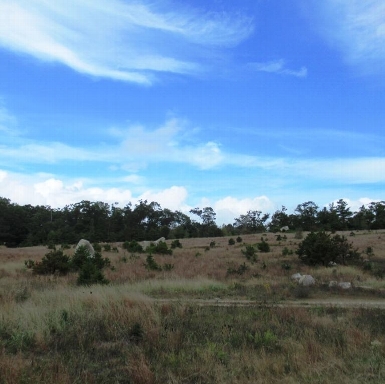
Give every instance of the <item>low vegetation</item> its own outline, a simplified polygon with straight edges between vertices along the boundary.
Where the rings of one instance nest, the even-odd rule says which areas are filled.
[[[378,230],[334,233],[302,232],[302,239],[297,239],[295,231],[287,232],[279,238],[273,233],[243,235],[241,241],[228,242],[232,236],[224,237],[168,240],[160,247],[173,252],[143,252],[136,243],[104,243],[94,260],[83,250],[76,252],[73,247],[54,247],[0,248],[0,384],[33,383],[246,383],[383,383],[385,379],[385,282],[385,231]],[[293,273],[310,274],[316,279],[316,286],[302,287],[290,278]],[[351,282],[353,287],[348,290],[328,286],[330,281]],[[320,251],[323,246],[332,256]]]

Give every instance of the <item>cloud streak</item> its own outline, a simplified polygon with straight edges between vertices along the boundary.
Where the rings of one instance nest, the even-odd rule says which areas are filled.
[[[146,1],[98,0],[73,1],[59,0],[52,2],[41,0],[31,0],[27,2],[20,0],[0,0],[0,45],[7,49],[29,55],[44,61],[61,63],[78,72],[88,75],[144,84],[152,84],[156,73],[167,72],[179,74],[194,74],[203,70],[206,66],[202,62],[202,49],[209,47],[227,47],[236,44],[249,36],[253,29],[251,19],[245,16],[236,16],[204,13],[194,9],[184,9],[175,2],[164,2],[163,8],[155,6]]]
[[[270,73],[287,76],[292,76],[300,78],[304,78],[307,77],[308,72],[306,67],[302,66],[299,70],[295,70],[287,68],[284,60],[280,58],[280,60],[264,62],[257,62],[249,63],[249,67],[256,71]]]
[[[338,0],[328,0],[320,2],[313,1],[316,12],[312,13],[318,15],[318,27],[321,32],[333,46],[338,48],[344,55],[346,61],[350,64],[359,65],[367,72],[384,71],[383,63],[385,58],[385,3],[381,0],[369,0],[365,1],[355,0],[346,1]]]

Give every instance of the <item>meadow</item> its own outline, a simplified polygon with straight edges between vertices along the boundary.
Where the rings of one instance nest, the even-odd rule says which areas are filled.
[[[21,248],[0,248],[0,383],[251,383],[385,383],[385,231],[356,231],[343,233],[362,255],[362,260],[353,265],[326,267],[313,267],[302,264],[295,253],[300,241],[298,233],[242,235],[242,240],[231,245],[230,237],[189,239],[180,239],[183,248],[174,248],[172,255],[152,255],[158,269],[148,268],[147,255],[127,252],[120,243],[110,245],[119,251],[102,251],[103,256],[111,259],[111,265],[104,270],[109,285],[77,286],[75,274],[42,276],[33,274],[25,265],[26,260],[39,261],[49,250],[44,246]],[[246,246],[258,244],[262,238],[270,245],[269,252],[257,252],[255,263],[248,260],[242,252]],[[312,287],[301,287],[290,278],[296,272],[313,275],[317,284]],[[329,281],[352,282],[352,288],[347,290],[329,286]],[[69,255],[74,254],[74,247],[63,251]]]

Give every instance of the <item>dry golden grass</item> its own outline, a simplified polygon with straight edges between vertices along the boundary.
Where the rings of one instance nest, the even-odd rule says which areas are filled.
[[[381,383],[385,381],[385,316],[383,310],[325,307],[274,307],[264,305],[296,299],[296,285],[289,279],[292,273],[312,274],[317,280],[317,286],[310,293],[311,297],[341,296],[365,301],[371,295],[381,295],[385,280],[376,278],[360,266],[312,267],[302,265],[295,254],[282,256],[283,248],[295,250],[300,240],[294,238],[294,234],[286,234],[287,240],[277,241],[276,234],[263,234],[272,249],[267,253],[257,253],[258,261],[251,265],[242,253],[243,244],[256,244],[261,240],[261,234],[244,236],[242,244],[228,245],[229,238],[182,239],[183,248],[174,250],[173,255],[153,255],[158,265],[173,264],[171,271],[150,271],[145,268],[146,254],[131,255],[118,244],[119,253],[103,252],[103,256],[111,258],[111,268],[104,270],[110,284],[105,286],[80,287],[76,285],[76,275],[60,276],[35,276],[24,266],[24,260],[39,261],[49,251],[44,247],[9,249],[0,246],[0,384],[27,383],[191,383],[361,383],[366,382]],[[356,232],[355,236],[343,233],[364,254],[369,246],[374,252],[368,258],[381,264],[385,259],[385,231],[372,232]],[[330,291],[321,285],[331,280],[350,281],[356,286],[371,287],[374,291]],[[222,300],[256,300],[260,305],[250,307],[214,306],[218,297]],[[227,272],[236,270],[244,264],[249,268],[241,274]],[[189,299],[209,299],[207,307]],[[213,249],[209,247],[211,240],[217,244]],[[74,249],[64,251],[71,256]],[[281,267],[290,264],[290,270]]]

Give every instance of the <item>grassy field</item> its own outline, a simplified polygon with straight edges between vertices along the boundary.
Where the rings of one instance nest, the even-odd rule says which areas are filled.
[[[0,383],[279,383],[385,383],[385,306],[366,308],[369,302],[382,304],[385,300],[385,281],[383,277],[385,258],[385,231],[343,233],[362,254],[363,259],[369,259],[371,268],[364,268],[364,262],[353,266],[309,267],[301,264],[294,252],[300,241],[294,234],[264,234],[242,236],[242,242],[229,245],[229,238],[181,239],[183,248],[176,248],[172,255],[154,255],[155,262],[163,267],[161,271],[145,269],[146,254],[130,254],[115,243],[119,252],[103,252],[103,256],[111,259],[111,266],[103,272],[111,284],[104,286],[81,287],[76,285],[76,275],[58,276],[35,276],[24,265],[25,260],[39,261],[49,250],[45,247],[8,249],[0,247]],[[257,244],[263,237],[270,244],[270,253],[257,252],[257,261],[251,264],[242,253],[246,244]],[[304,290],[289,278],[296,272],[312,275],[316,280],[316,286]],[[353,283],[353,289],[345,290],[327,287],[330,280]],[[74,248],[64,251],[70,256]]]

